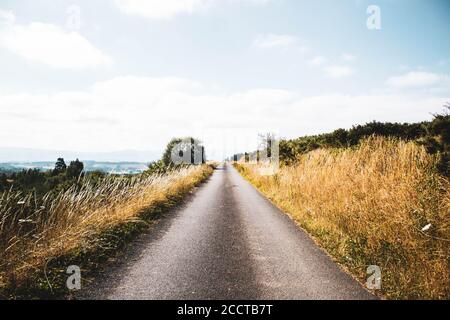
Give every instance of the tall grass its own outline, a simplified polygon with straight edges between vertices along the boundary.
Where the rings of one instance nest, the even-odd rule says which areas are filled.
[[[79,249],[89,246],[89,240],[103,232],[124,223],[140,219],[140,214],[145,210],[150,210],[153,206],[170,201],[173,197],[186,192],[210,174],[212,170],[210,166],[205,165],[176,170],[167,174],[159,175],[141,175],[133,177],[108,177],[99,183],[95,183],[85,180],[65,191],[58,194],[49,193],[42,198],[38,198],[32,194],[24,195],[18,192],[9,191],[3,194],[0,199],[0,288],[19,282],[26,277],[27,273],[43,266],[50,259],[64,255],[75,249]]]
[[[290,214],[295,221],[312,234],[335,258],[363,280],[367,265],[379,265],[382,271],[382,292],[387,297],[408,299],[449,299],[449,277],[450,205],[450,182],[435,172],[436,159],[415,143],[389,139],[372,137],[355,148],[347,149],[320,149],[301,156],[295,165],[282,167],[275,176],[260,176],[257,165],[247,164],[237,164],[238,169],[254,184],[276,204]]]

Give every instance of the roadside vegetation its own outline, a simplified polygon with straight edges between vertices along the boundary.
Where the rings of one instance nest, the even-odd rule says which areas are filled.
[[[94,172],[84,173],[84,164],[77,159],[71,162],[67,166],[63,158],[58,158],[56,162],[53,170],[43,171],[36,169],[25,169],[17,172],[3,171],[0,167],[0,193],[12,190],[27,193],[32,192],[40,196],[52,191],[57,192],[68,189],[82,178],[89,176],[89,179],[98,180],[106,175],[102,172]]]
[[[67,188],[60,185],[44,194],[26,189],[11,188],[0,193],[0,297],[11,298],[29,297],[46,295],[57,296],[68,291],[64,288],[65,270],[71,263],[84,268],[96,268],[109,258],[130,238],[147,227],[156,216],[177,203],[197,185],[206,179],[213,171],[212,165],[203,164],[199,165],[182,165],[172,166],[160,172],[154,172],[151,167],[148,171],[138,175],[107,175],[94,178],[90,175],[83,175],[81,171],[74,175],[70,175],[70,179],[77,177]],[[67,170],[58,159],[55,170],[62,170],[56,176],[67,175]]]
[[[406,132],[400,137],[394,134],[378,135],[369,130],[369,136],[362,136],[347,144],[351,132],[363,131],[364,125],[350,130],[340,130],[332,135],[344,137],[338,145],[331,134],[280,142],[281,168],[274,176],[260,175],[259,164],[246,163],[243,159],[235,164],[238,170],[264,194],[306,230],[342,265],[364,282],[367,276],[365,271],[370,264],[380,266],[382,273],[382,284],[381,295],[392,299],[450,299],[448,276],[450,272],[448,251],[450,240],[450,183],[448,179],[449,115],[436,115],[432,122],[406,126],[398,124],[397,128],[412,128],[416,131],[425,130],[420,134]],[[308,146],[311,141],[329,141]],[[368,124],[366,128],[373,128],[374,124]],[[384,128],[380,123],[377,128]]]

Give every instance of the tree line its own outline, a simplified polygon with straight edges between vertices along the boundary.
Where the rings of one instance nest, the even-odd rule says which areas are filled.
[[[373,135],[387,137],[392,137],[410,141],[415,141],[424,146],[430,154],[434,154],[439,157],[438,170],[446,176],[450,176],[450,104],[445,104],[443,114],[435,114],[431,121],[425,121],[417,123],[392,123],[388,122],[384,123],[375,121],[361,125],[356,125],[349,129],[338,129],[330,133],[315,135],[305,136],[294,139],[281,139],[279,142],[279,149],[280,163],[283,165],[290,165],[296,162],[300,155],[304,154],[319,148],[340,148],[351,147],[359,144],[361,140]],[[248,161],[256,151],[236,154],[231,158],[235,161],[244,158]]]
[[[42,171],[38,169],[26,169],[18,172],[0,171],[0,193],[10,190],[19,191],[24,193],[35,192],[37,196],[42,196],[47,193],[52,191],[57,192],[65,190],[79,183],[83,179],[87,178],[94,183],[99,181],[107,175],[102,171],[84,172],[84,164],[77,159],[70,162],[68,166],[63,158],[58,158],[52,170],[46,171]],[[161,159],[150,163],[144,174],[162,174],[182,166],[194,164],[202,164],[206,162],[205,150],[200,140],[190,137],[185,138],[173,138],[167,145]],[[176,156],[182,157],[188,154],[187,158],[191,160],[180,164],[174,162],[173,158],[174,150]]]
[[[181,166],[202,164],[206,163],[206,156],[205,149],[200,140],[192,137],[187,137],[183,138],[172,138],[166,147],[161,159],[150,163],[146,172],[150,174],[155,173],[163,173]],[[174,158],[184,159],[183,163],[177,163]]]
[[[63,158],[58,158],[53,169],[48,171],[42,171],[38,169],[26,169],[19,172],[4,172],[0,174],[0,192],[6,191],[12,188],[14,190],[21,191],[25,193],[32,191],[37,193],[38,195],[42,195],[52,190],[59,191],[67,189],[71,186],[78,180],[84,176],[84,164],[77,159],[71,162],[67,166]],[[95,176],[101,175],[101,173],[97,172],[92,175]]]

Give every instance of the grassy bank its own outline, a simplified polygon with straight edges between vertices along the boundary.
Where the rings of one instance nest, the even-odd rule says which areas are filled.
[[[256,164],[235,164],[239,171],[263,193],[297,222],[303,228],[313,235],[324,248],[351,272],[365,282],[367,265],[379,265],[382,271],[382,294],[388,298],[401,299],[450,299],[448,281],[449,268],[448,261],[448,250],[450,234],[450,182],[436,172],[437,159],[415,143],[383,138],[369,138],[356,147],[343,149],[319,149],[300,156],[295,164],[282,167],[275,176],[261,176]]]
[[[110,177],[94,185],[88,181],[58,194],[50,194],[38,200],[31,194],[25,196],[19,193],[5,193],[0,199],[0,294],[3,298],[32,297],[58,297],[68,292],[65,288],[66,268],[72,264],[80,265],[85,275],[115,255],[116,251],[139,232],[146,228],[148,224],[155,216],[174,205],[178,202],[197,185],[211,175],[213,168],[207,165],[179,169],[163,175],[141,175],[134,177]]]

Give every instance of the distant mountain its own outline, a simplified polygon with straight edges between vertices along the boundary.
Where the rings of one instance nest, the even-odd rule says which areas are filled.
[[[143,162],[147,163],[159,159],[163,153],[159,151],[148,151],[128,150],[109,152],[79,152],[69,151],[45,150],[26,148],[0,148],[0,162],[4,163],[11,162],[39,162],[54,161],[60,157],[64,158],[66,162],[76,159],[83,161],[110,162]]]
[[[84,170],[88,172],[91,171],[101,171],[106,173],[123,174],[134,174],[139,173],[145,171],[148,167],[147,163],[139,162],[107,162],[87,161],[83,161],[84,165]],[[52,170],[55,165],[55,161],[41,161],[37,162],[8,162],[4,163],[0,162],[0,172],[17,172],[26,169],[38,169],[42,171]]]

